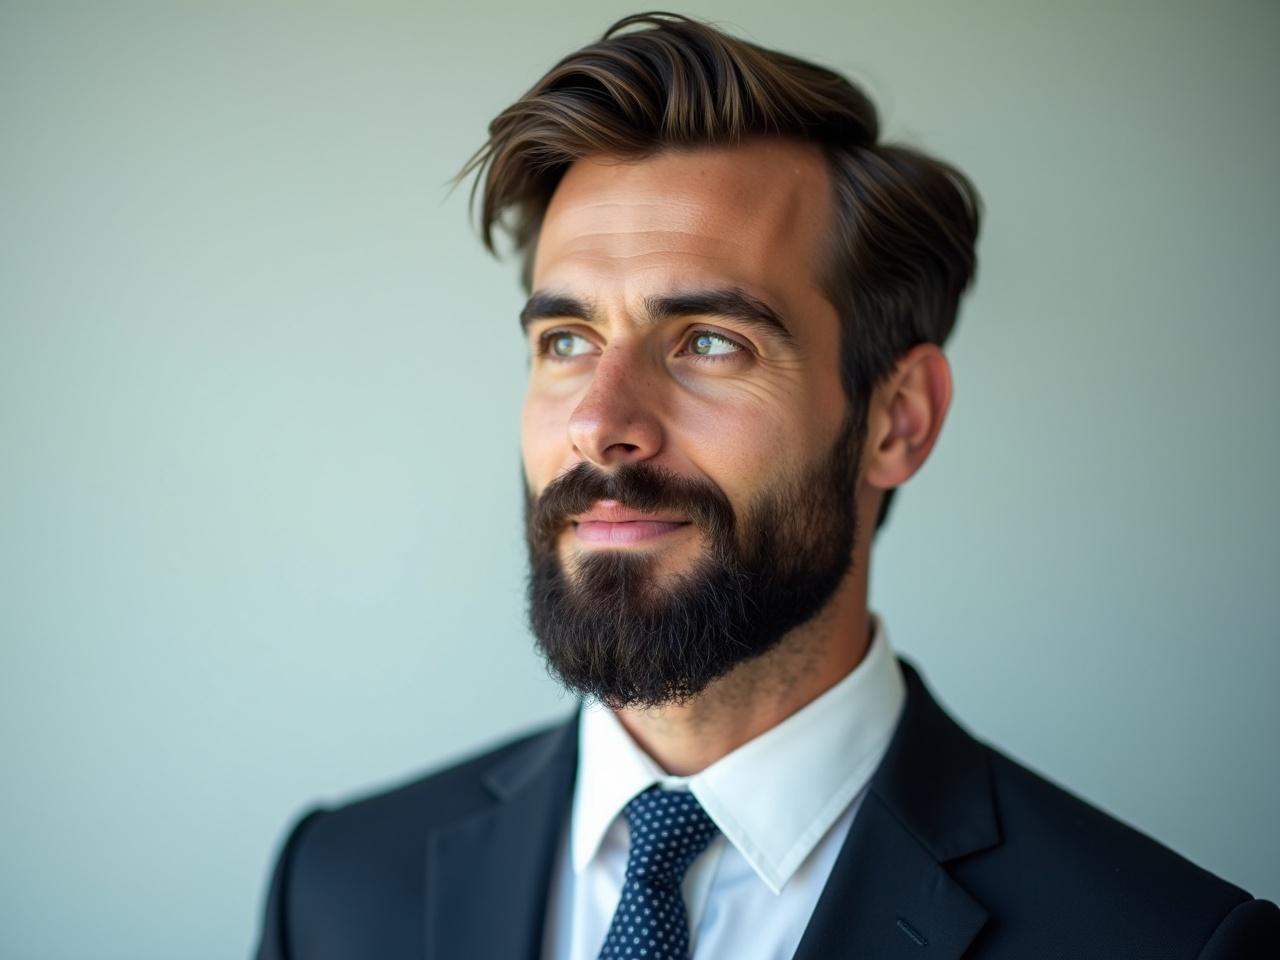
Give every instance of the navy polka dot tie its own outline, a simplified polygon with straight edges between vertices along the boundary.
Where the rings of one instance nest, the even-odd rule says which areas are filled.
[[[681,887],[686,870],[718,832],[716,827],[691,792],[649,789],[633,798],[625,810],[631,832],[630,848],[621,897],[599,956],[600,960],[688,960],[689,928]]]

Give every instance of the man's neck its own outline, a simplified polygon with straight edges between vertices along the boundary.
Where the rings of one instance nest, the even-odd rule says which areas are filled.
[[[818,616],[787,634],[770,652],[740,665],[686,704],[648,708],[630,708],[614,711],[629,734],[666,772],[676,775],[693,775],[786,719],[847,676],[862,660],[871,642],[870,620],[866,608],[865,585],[847,581]]]

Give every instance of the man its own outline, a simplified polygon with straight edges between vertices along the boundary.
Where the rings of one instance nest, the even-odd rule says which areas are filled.
[[[934,701],[915,667],[893,654],[884,622],[866,606],[871,533],[883,523],[893,491],[923,465],[950,405],[951,373],[942,349],[974,272],[980,201],[956,169],[915,151],[880,143],[874,106],[838,74],[674,15],[651,14],[622,19],[596,44],[568,56],[490,125],[490,139],[461,172],[483,179],[483,240],[505,225],[524,257],[522,326],[532,354],[522,433],[532,626],[542,655],[584,704],[568,721],[388,792],[303,817],[292,830],[273,873],[259,958],[780,958],[1262,957],[1280,955],[1280,913],[1015,763],[962,730]]]

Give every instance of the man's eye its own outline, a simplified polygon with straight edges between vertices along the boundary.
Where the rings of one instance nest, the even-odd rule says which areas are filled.
[[[688,352],[696,356],[709,357],[727,356],[740,352],[744,349],[741,345],[728,337],[709,331],[699,331],[694,334],[689,342]]]
[[[591,344],[585,337],[566,331],[551,331],[540,338],[540,352],[554,359],[566,359],[587,354],[593,349]]]

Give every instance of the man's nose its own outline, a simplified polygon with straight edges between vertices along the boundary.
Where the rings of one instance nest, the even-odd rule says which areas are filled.
[[[663,432],[658,414],[657,374],[645,367],[640,351],[630,346],[611,345],[605,349],[595,367],[590,385],[570,417],[568,428],[571,441],[580,456],[602,467],[648,459],[659,453],[663,443]]]

